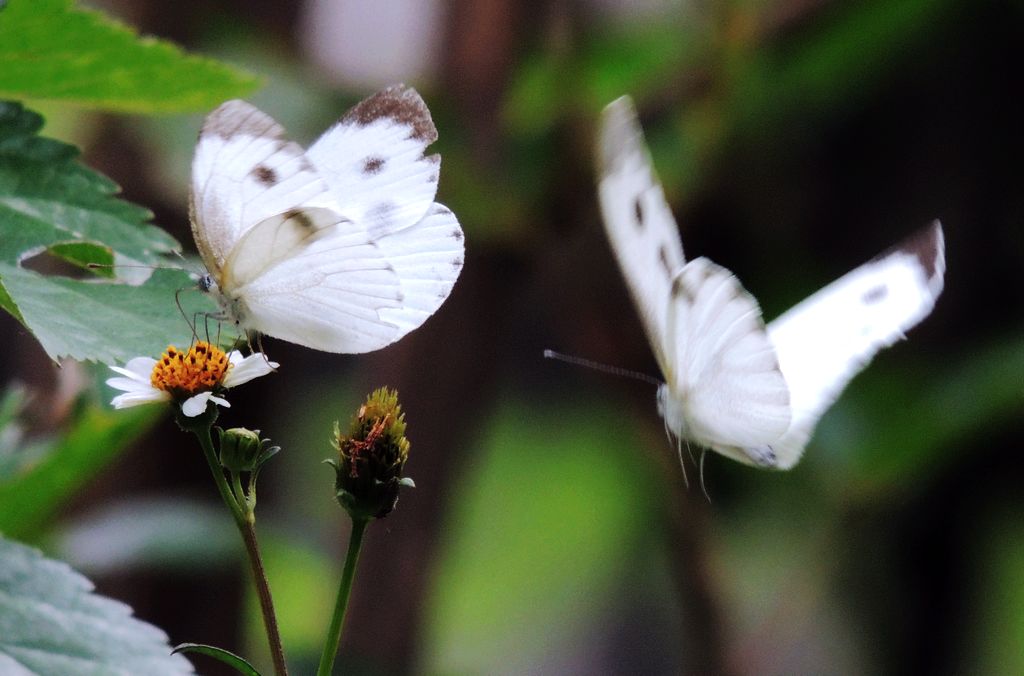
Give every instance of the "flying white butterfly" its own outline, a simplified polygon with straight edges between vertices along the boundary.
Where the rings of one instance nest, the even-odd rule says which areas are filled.
[[[387,346],[422,324],[448,296],[463,266],[463,233],[453,212],[435,201],[441,158],[423,152],[438,137],[428,109],[415,90],[399,85],[384,90],[359,103],[306,150],[285,138],[283,127],[250,104],[236,100],[226,102],[210,114],[201,130],[193,162],[191,216],[194,239],[209,272],[199,285],[214,294],[225,313],[238,327],[320,350],[343,353],[361,353]]]
[[[741,462],[767,468],[788,469],[799,460],[817,422],[853,376],[881,349],[904,337],[904,332],[928,315],[942,289],[945,268],[943,231],[937,221],[887,252],[828,285],[765,326],[757,302],[730,272],[705,258],[685,262],[678,229],[653,168],[631,100],[624,96],[608,106],[603,113],[598,150],[600,202],[608,237],[640,315],[649,340],[666,381],[657,391],[658,409],[670,431]]]

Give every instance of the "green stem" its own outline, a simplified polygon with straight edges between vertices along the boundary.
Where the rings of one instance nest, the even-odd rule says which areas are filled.
[[[257,591],[276,676],[287,676],[288,673],[269,586],[256,538],[253,515],[238,502],[245,497],[241,495],[236,499],[227,481],[214,449],[209,426],[191,430],[196,434],[221,496],[226,505],[230,510],[245,544]]]
[[[364,533],[370,520],[354,518],[344,567],[333,614],[316,676],[330,676],[338,649],[350,594]]]
[[[278,626],[271,593],[263,565],[256,537],[254,523],[246,522],[240,529],[248,553],[257,590],[269,646],[271,651],[275,672],[279,676],[287,676],[288,672]]]
[[[201,428],[192,430],[196,435],[202,448],[205,457],[223,501],[229,509],[239,528],[247,521],[241,506],[235,498],[228,484],[216,453],[214,449],[209,425]]]

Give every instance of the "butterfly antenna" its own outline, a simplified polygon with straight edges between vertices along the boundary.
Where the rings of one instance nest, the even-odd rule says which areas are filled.
[[[605,364],[584,358],[563,354],[546,348],[543,353],[544,358],[552,359],[579,366],[588,368],[613,375],[626,377],[648,383],[659,387],[663,383],[658,379],[643,373]]]

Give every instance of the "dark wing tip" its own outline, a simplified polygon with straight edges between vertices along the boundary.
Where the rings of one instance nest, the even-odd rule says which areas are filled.
[[[936,219],[928,226],[919,230],[908,237],[896,247],[897,251],[910,254],[915,256],[925,272],[930,286],[936,295],[942,288],[945,269],[944,235],[941,222]]]
[[[283,138],[284,130],[275,120],[252,105],[242,100],[234,99],[225,102],[207,116],[202,128],[200,135],[215,135],[225,139],[230,139],[239,135],[258,137]]]
[[[342,118],[342,123],[366,126],[380,119],[388,118],[399,124],[410,127],[409,136],[428,145],[437,140],[437,132],[426,104],[415,89],[400,83],[388,87],[360,102]]]

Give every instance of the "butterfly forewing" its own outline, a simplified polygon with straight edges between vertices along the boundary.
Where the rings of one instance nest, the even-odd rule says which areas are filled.
[[[930,313],[942,289],[945,266],[943,232],[937,222],[912,236],[890,251],[859,267],[809,297],[769,324],[768,330],[790,389],[793,418],[790,430],[779,444],[780,460],[792,465],[797,461],[819,418],[840,394],[852,377],[865,367],[877,352],[903,338],[905,332]]]
[[[358,104],[309,148],[307,154],[334,194],[344,201],[344,214],[349,218],[363,224],[375,239],[411,226],[419,221],[428,211],[436,194],[440,165],[439,155],[424,156],[425,149],[437,139],[437,133],[427,106],[415,90],[397,84],[379,92]]]
[[[671,322],[669,335],[677,369],[676,381],[667,383],[672,395],[680,399],[688,429],[675,431],[704,445],[717,448],[757,449],[772,445],[787,429],[790,421],[789,394],[755,300],[729,271],[702,257],[685,264],[674,280],[669,315]],[[764,463],[759,450],[758,464]]]
[[[217,278],[225,261],[236,243],[246,231],[268,218],[300,206],[337,208],[333,197],[300,146],[285,139],[283,128],[271,118],[246,102],[233,100],[223,104],[209,115],[202,128],[193,161],[191,199],[193,232],[198,249],[209,271]]]
[[[598,190],[605,229],[665,378],[672,379],[675,364],[666,352],[667,330],[667,314],[673,278],[685,262],[678,228],[652,165],[632,103],[626,96],[608,105],[602,116],[598,148]]]

